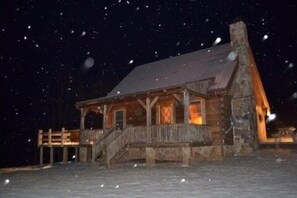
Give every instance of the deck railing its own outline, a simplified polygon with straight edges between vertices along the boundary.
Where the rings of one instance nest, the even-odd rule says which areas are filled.
[[[52,129],[48,129],[50,130],[48,131],[39,130],[38,137],[38,146],[47,146],[49,147],[54,146],[75,145],[79,145],[79,135],[80,131],[78,130],[65,130],[63,127],[61,131],[52,131]]]

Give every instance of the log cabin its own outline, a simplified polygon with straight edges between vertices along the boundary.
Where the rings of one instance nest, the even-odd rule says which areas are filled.
[[[180,161],[186,164],[190,164],[204,160],[215,160],[230,156],[244,156],[252,154],[257,147],[259,141],[264,141],[266,137],[265,117],[270,113],[270,108],[248,39],[246,24],[240,20],[229,25],[230,37],[230,43],[219,45],[213,47],[150,63],[136,67],[105,97],[78,102],[75,105],[81,112],[80,127],[79,157],[81,162],[91,161],[95,162],[102,157],[108,165],[117,161],[146,160],[146,163],[153,164],[157,161]],[[85,129],[85,122],[91,112],[98,114],[98,119],[102,119],[102,129]]]

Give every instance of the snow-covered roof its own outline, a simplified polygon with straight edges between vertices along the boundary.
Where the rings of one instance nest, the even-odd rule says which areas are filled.
[[[208,88],[208,92],[211,92],[219,90],[225,90],[229,84],[236,68],[237,64],[237,54],[233,52],[230,43],[226,44],[220,45],[205,49],[173,57],[150,63],[135,67],[107,96],[100,98],[83,101],[76,103],[76,107],[86,104],[91,104],[110,99],[116,97],[120,97],[156,91],[169,88],[177,88],[185,85],[188,83],[210,79],[214,82]]]
[[[151,91],[177,86],[183,85],[187,83],[208,79],[214,79],[214,84],[209,87],[208,91],[213,91],[226,88],[231,78],[236,65],[236,56],[232,50],[230,43],[221,45],[189,53],[174,57],[161,60],[136,67],[106,96],[110,97],[128,95],[142,92]]]

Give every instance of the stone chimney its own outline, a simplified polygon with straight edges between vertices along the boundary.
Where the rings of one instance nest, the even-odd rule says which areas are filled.
[[[241,45],[245,45],[249,46],[248,41],[247,29],[245,23],[242,21],[237,21],[229,25],[230,31],[230,35],[231,45],[235,47]]]
[[[240,20],[230,24],[230,35],[231,45],[233,49],[237,54],[238,55],[238,59],[239,69],[235,78],[235,80],[240,88],[235,94],[236,97],[243,97],[250,96],[252,91],[251,86],[251,76],[249,67],[250,65],[250,61],[249,56],[251,52],[248,40],[247,30],[246,26],[244,22]]]
[[[238,69],[235,76],[234,81],[233,87],[234,87],[233,93],[232,104],[232,115],[234,115],[234,124],[233,131],[234,137],[235,155],[250,155],[254,150],[257,139],[257,131],[255,111],[254,104],[254,98],[252,86],[251,68],[252,62],[252,52],[249,45],[246,24],[241,20],[237,21],[229,25],[230,31],[230,35],[231,45],[233,49],[238,55]]]

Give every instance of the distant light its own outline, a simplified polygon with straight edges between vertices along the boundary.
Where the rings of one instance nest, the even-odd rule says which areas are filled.
[[[266,122],[267,120],[267,122],[271,122],[271,121],[275,120],[276,116],[276,114],[272,114],[268,115]]]
[[[267,40],[268,39],[268,35],[267,34],[263,36],[263,40]]]

